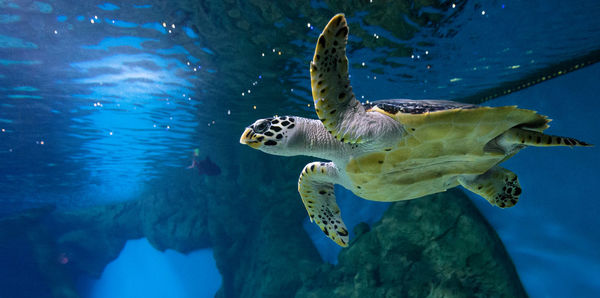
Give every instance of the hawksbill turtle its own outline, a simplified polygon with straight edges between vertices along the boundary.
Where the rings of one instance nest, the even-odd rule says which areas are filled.
[[[258,120],[246,128],[239,142],[267,153],[284,156],[306,155],[332,161],[328,162],[311,162],[304,167],[298,181],[298,190],[311,221],[315,222],[327,236],[340,246],[347,246],[349,242],[348,232],[335,199],[334,184],[338,184],[367,200],[388,202],[413,199],[447,190],[459,185],[485,198],[490,204],[503,208],[511,207],[516,204],[522,191],[516,174],[498,165],[527,146],[591,146],[584,142],[571,138],[543,134],[550,119],[531,110],[520,109],[515,106],[489,107],[443,100],[408,100],[404,99],[384,100],[361,104],[353,94],[348,72],[348,62],[345,51],[349,31],[344,15],[339,13],[331,19],[319,37],[310,67],[312,94],[318,120],[292,116],[278,116]]]

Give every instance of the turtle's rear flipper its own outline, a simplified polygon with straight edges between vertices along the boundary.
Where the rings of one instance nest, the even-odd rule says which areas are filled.
[[[522,144],[522,145],[542,147],[549,146],[591,146],[593,145],[575,139],[573,138],[557,136],[547,135],[543,133],[526,129],[516,128],[512,128],[501,135],[498,139],[499,144],[509,145]]]
[[[499,166],[495,166],[483,174],[479,175],[462,175],[458,180],[461,185],[467,189],[485,198],[491,204],[502,208],[513,207],[518,201],[521,191],[520,185],[516,174],[506,169]]]
[[[298,189],[311,221],[316,223],[327,236],[339,245],[345,247],[348,245],[349,238],[347,229],[341,217],[341,213],[336,201],[333,182],[337,176],[337,170],[333,163],[313,162],[306,165],[301,174],[298,183]]]

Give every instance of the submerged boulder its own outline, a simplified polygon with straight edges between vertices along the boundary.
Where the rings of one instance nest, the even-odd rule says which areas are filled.
[[[415,200],[394,203],[386,212],[381,220],[372,227],[370,231],[362,233],[345,249],[339,254],[339,262],[336,266],[324,265],[317,270],[311,279],[306,281],[295,297],[527,297],[512,262],[496,233],[464,193],[457,189]]]

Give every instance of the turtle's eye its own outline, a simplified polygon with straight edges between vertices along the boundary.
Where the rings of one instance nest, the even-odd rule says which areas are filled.
[[[270,125],[270,121],[266,120],[263,120],[259,122],[254,126],[254,131],[257,133],[263,133],[269,129]]]

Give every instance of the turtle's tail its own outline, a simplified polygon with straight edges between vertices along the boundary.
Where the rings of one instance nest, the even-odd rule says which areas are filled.
[[[567,146],[571,147],[578,146],[589,147],[593,145],[573,138],[549,135],[540,132],[517,128],[513,128],[499,136],[498,143],[502,145],[517,145],[521,144],[523,145],[540,147],[557,146]]]

